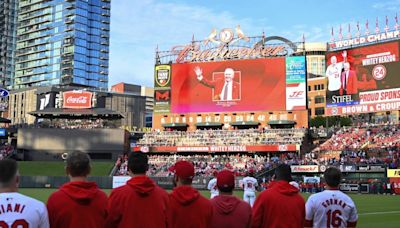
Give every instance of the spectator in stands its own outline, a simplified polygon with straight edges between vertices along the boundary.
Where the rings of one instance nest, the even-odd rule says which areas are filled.
[[[187,161],[179,161],[170,169],[174,174],[173,182],[175,187],[170,195],[171,217],[171,227],[197,227],[202,228],[211,226],[211,222],[213,211],[210,201],[201,195],[197,190],[192,187],[192,183],[195,173],[193,164]]]
[[[212,227],[219,228],[225,228],[238,227],[249,228],[251,221],[251,208],[249,204],[239,199],[233,195],[233,191],[235,186],[235,179],[234,174],[228,170],[224,170],[219,172],[217,176],[217,187],[220,193],[218,196],[214,197],[211,201],[213,208]]]
[[[253,209],[252,227],[303,227],[305,216],[305,203],[303,197],[299,194],[299,190],[288,183],[292,180],[291,173],[291,169],[289,165],[282,164],[276,168],[275,175],[275,181],[271,183],[269,188],[261,193],[256,200]]]
[[[60,187],[60,189],[52,194],[48,199],[47,206],[49,214],[50,226],[59,228],[78,227],[82,227],[95,228],[103,226],[107,215],[106,206],[107,208],[107,195],[97,187],[96,182],[88,182],[87,177],[91,171],[89,154],[81,152],[73,152],[68,155],[66,162],[66,172],[71,181]]]
[[[142,153],[130,153],[128,160],[128,167],[129,173],[132,178],[128,180],[126,185],[120,187],[113,190],[110,196],[108,206],[108,214],[106,226],[111,228],[116,227],[139,227],[160,228],[170,226],[168,221],[169,205],[169,201],[168,194],[154,183],[155,182],[145,175],[149,167],[147,155]]]

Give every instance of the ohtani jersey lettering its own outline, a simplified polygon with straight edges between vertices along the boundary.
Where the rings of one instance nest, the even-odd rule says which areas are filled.
[[[324,227],[344,228],[350,226],[354,226],[358,219],[357,210],[355,205],[351,198],[345,194],[338,190],[325,190],[325,191],[310,196],[306,204],[306,222],[313,221],[313,227],[317,228]]]
[[[19,193],[14,192],[12,193],[0,193],[0,227],[3,228],[49,228],[48,212],[45,205],[41,202],[30,197],[23,195]]]
[[[244,179],[243,177],[242,183],[244,191],[248,191],[255,192],[256,190],[256,186],[257,188],[258,184],[257,180],[253,177],[245,177]]]
[[[331,91],[336,91],[340,89],[341,85],[341,73],[343,68],[343,64],[341,63],[337,63],[334,65],[332,64],[328,66],[327,70],[326,71],[326,75],[328,78],[328,90]]]
[[[218,179],[214,178],[210,180],[208,184],[208,188],[210,191],[212,195],[214,195],[212,194],[218,195],[219,193],[217,186],[217,180]]]

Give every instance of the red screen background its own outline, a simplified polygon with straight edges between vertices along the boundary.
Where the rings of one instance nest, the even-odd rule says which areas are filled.
[[[269,59],[240,60],[217,62],[172,64],[171,105],[171,113],[177,113],[206,112],[224,112],[247,111],[271,111],[286,110],[286,73],[285,58],[273,58]],[[212,80],[214,71],[223,73],[226,68],[232,68],[235,72],[235,81],[239,81],[237,71],[241,72],[241,77],[240,81],[241,89],[241,93],[240,100],[230,101],[213,101],[212,90],[199,82],[193,68],[197,66],[201,68],[206,79]]]

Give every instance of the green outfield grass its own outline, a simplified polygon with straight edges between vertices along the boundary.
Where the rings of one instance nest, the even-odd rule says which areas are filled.
[[[372,227],[370,228],[383,227],[387,228],[390,227],[400,227],[400,196],[384,195],[364,195],[350,194],[350,196],[354,201],[357,207],[359,214],[359,220],[358,227]],[[20,192],[40,200],[46,202],[50,194],[57,189],[20,189]],[[243,192],[237,190],[234,194],[239,197],[242,197]],[[209,197],[210,193],[207,191],[200,191],[205,197]],[[306,200],[308,198],[309,194],[303,194],[303,196]],[[108,194],[112,191],[109,189],[103,190]]]
[[[23,176],[65,176],[65,161],[55,162],[33,161],[28,161],[26,162],[22,161],[18,162],[20,174]],[[110,172],[114,165],[114,162],[92,162],[92,169],[91,176],[107,176]]]

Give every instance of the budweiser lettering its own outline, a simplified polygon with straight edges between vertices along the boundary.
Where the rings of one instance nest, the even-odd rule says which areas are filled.
[[[69,104],[73,103],[74,104],[86,104],[87,102],[88,97],[82,96],[78,97],[68,97],[66,102]]]
[[[242,47],[244,48],[226,48],[224,44],[215,49],[200,50],[200,46],[186,45],[188,46],[177,46],[172,48],[172,52],[178,54],[176,61],[177,63],[181,63],[186,61],[190,62],[209,61],[215,61],[220,59],[233,58],[240,58],[238,59],[247,58],[266,57],[277,56],[281,56],[287,54],[286,47],[282,46],[268,46],[256,45],[252,48]]]

